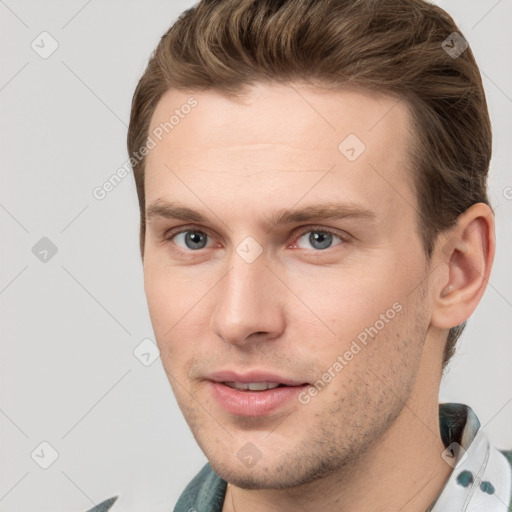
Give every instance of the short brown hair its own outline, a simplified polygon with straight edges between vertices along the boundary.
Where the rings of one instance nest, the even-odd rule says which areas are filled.
[[[151,118],[162,95],[170,88],[185,91],[213,89],[227,95],[241,94],[248,87],[259,82],[284,83],[301,80],[327,88],[354,87],[391,95],[406,101],[412,112],[415,142],[411,157],[414,182],[419,204],[418,227],[426,256],[430,261],[437,235],[453,226],[458,216],[478,201],[489,204],[486,189],[487,176],[491,154],[491,127],[480,73],[470,48],[465,49],[458,57],[444,50],[454,45],[453,32],[459,42],[465,42],[452,18],[440,8],[421,0],[202,0],[194,7],[185,11],[160,40],[134,93],[128,135],[128,151],[131,156],[146,144]],[[140,240],[142,257],[144,252],[145,223],[144,158],[132,160],[140,208]],[[453,356],[456,342],[465,327],[465,323],[451,329],[445,348],[443,365]]]

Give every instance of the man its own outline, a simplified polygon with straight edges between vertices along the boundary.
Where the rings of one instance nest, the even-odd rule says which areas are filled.
[[[182,493],[174,511],[267,511],[510,511],[512,452],[502,452],[490,444],[474,412],[464,404],[438,404],[440,379],[463,328],[485,291],[495,252],[494,219],[485,188],[491,152],[491,132],[483,87],[473,55],[452,19],[441,9],[420,0],[204,0],[184,13],[162,38],[134,94],[128,138],[141,212],[141,244],[148,306],[164,369],[190,428],[209,462]],[[93,510],[110,510],[115,497]]]

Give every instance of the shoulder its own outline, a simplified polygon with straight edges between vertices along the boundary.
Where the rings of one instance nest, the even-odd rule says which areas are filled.
[[[186,512],[191,508],[198,510],[212,512],[221,512],[225,494],[227,483],[216,474],[208,462],[191,481],[180,496],[173,512]]]
[[[88,512],[108,512],[111,508],[118,498],[118,496],[117,496],[110,498],[98,504],[87,511]]]
[[[221,512],[225,494],[227,483],[216,474],[208,462],[189,483],[180,496],[173,511],[176,512],[187,512],[191,509],[200,510],[206,512]],[[120,496],[114,496],[98,504],[85,512],[115,512],[114,504]]]

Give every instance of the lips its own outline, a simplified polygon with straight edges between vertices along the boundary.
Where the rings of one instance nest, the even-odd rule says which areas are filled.
[[[217,404],[229,414],[239,416],[249,416],[254,417],[267,415],[280,409],[293,406],[294,402],[298,404],[297,396],[308,384],[293,378],[285,377],[267,372],[256,371],[241,373],[230,371],[218,371],[208,376],[210,391]]]

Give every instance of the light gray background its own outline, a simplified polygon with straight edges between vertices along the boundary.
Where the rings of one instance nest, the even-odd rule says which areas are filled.
[[[0,199],[0,220],[2,229],[0,297],[3,309],[0,383],[1,395],[0,422],[2,441],[0,477],[0,511],[5,512],[36,512],[83,511],[107,497],[122,494],[114,510],[171,511],[180,492],[205,462],[175,402],[159,359],[146,368],[132,353],[144,338],[153,338],[143,290],[142,269],[138,249],[138,214],[135,188],[131,174],[101,202],[91,192],[126,162],[125,139],[132,93],[148,57],[166,28],[193,1],[70,1],[0,0],[2,59],[1,77],[2,183]],[[496,210],[498,247],[494,270],[484,299],[470,322],[442,387],[441,400],[468,403],[476,411],[494,443],[500,448],[512,448],[512,390],[510,333],[512,326],[512,187],[512,89],[511,50],[512,1],[451,1],[438,2],[453,15],[472,47],[482,71],[494,129],[494,150],[490,183],[491,201]],[[60,47],[45,60],[30,47],[43,30],[49,32]],[[59,248],[57,254],[43,264],[32,252],[33,245],[46,236]],[[42,443],[49,442],[60,455],[48,469],[42,469],[31,456],[42,464],[52,453]]]

